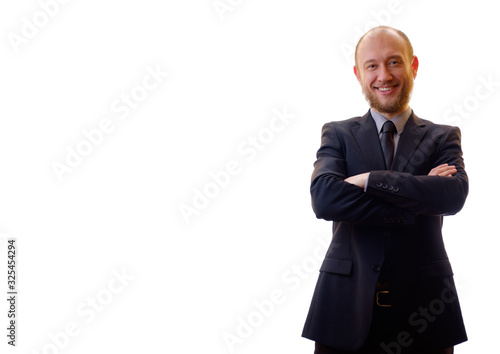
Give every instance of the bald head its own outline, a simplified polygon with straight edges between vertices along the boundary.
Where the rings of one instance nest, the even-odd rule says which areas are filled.
[[[413,50],[407,37],[402,32],[389,27],[377,27],[365,34],[358,43],[356,50],[356,64],[353,69],[364,94],[371,107],[388,119],[392,119],[403,112],[408,108],[414,80],[417,74],[419,64],[417,57],[413,55]]]
[[[401,31],[391,27],[387,26],[379,26],[370,30],[361,37],[356,46],[355,51],[355,57],[356,67],[358,64],[358,53],[359,49],[365,41],[376,35],[381,32],[397,35],[396,36],[403,40],[408,58],[411,61],[414,55],[413,48],[409,39],[406,34]]]

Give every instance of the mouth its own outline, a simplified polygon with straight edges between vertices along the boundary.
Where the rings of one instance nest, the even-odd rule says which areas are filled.
[[[383,95],[388,95],[392,93],[398,85],[393,85],[395,86],[389,86],[373,87],[377,90]]]

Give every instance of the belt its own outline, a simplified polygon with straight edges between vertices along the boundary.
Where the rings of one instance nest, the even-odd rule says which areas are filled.
[[[376,302],[377,306],[382,307],[390,307],[392,306],[390,300],[389,293],[390,292],[386,290],[376,291]]]
[[[388,289],[388,284],[384,267],[382,267],[381,272],[377,281],[376,286],[376,302],[377,306],[382,307],[391,307],[390,297]]]

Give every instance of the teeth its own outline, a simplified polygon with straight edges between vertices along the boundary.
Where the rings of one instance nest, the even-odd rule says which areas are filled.
[[[382,87],[378,88],[378,89],[383,92],[389,91],[393,88],[383,88]]]

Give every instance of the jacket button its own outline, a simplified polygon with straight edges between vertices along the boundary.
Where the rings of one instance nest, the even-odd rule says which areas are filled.
[[[382,187],[382,183],[380,182],[379,182],[375,185],[379,188]]]
[[[376,272],[380,272],[381,269],[380,265],[376,264],[372,266],[372,269]]]
[[[387,183],[386,185],[385,183],[382,187],[383,189],[387,189],[388,187]]]
[[[384,234],[385,237],[390,237],[391,235],[392,234],[388,231],[385,231]]]
[[[389,190],[387,191],[392,191],[393,190],[393,186],[389,186],[387,189]]]
[[[399,190],[398,186],[397,188],[396,186],[393,190],[393,192],[396,192],[396,194]]]

